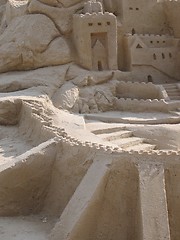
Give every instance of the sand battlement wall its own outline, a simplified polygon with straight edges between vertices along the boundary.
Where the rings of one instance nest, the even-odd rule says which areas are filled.
[[[180,3],[180,1],[178,0],[163,0],[163,2],[168,3],[174,4],[175,3]]]
[[[127,81],[129,82],[119,81],[116,88],[117,96],[120,98],[131,98],[131,97],[135,99],[145,99],[143,100],[150,99],[160,99],[160,91],[159,87],[150,82],[149,83],[143,82],[133,82]]]
[[[20,131],[27,132],[27,137],[33,138],[37,145],[49,139],[54,138],[58,142],[64,145],[64,144],[72,147],[76,146],[80,148],[84,148],[91,149],[94,151],[115,153],[126,152],[119,147],[114,147],[108,146],[104,144],[95,143],[87,141],[82,141],[67,134],[64,128],[58,128],[52,125],[51,119],[44,115],[43,110],[43,105],[40,103],[36,103],[22,102],[22,108],[20,124]],[[141,104],[141,106],[147,109],[148,106],[153,105],[157,110],[164,108],[164,109],[168,108],[167,103],[163,100],[148,100],[146,101],[142,100],[138,101],[138,100],[123,99],[119,99],[117,103],[119,107],[127,105],[127,101],[132,108],[135,102],[137,108],[137,105]],[[149,155],[153,154],[153,156],[163,155],[167,156],[171,155],[180,155],[180,151],[171,151],[161,150],[143,151],[128,151],[128,153],[132,154],[136,152],[138,155],[143,153]],[[37,108],[34,106],[37,104],[39,111],[37,115]],[[39,109],[40,104],[41,108]],[[27,122],[29,118],[29,122]]]

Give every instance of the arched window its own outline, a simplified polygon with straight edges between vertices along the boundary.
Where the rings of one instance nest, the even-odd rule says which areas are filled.
[[[101,71],[103,70],[102,63],[101,61],[98,61],[98,70]]]
[[[153,59],[156,60],[157,58],[155,52],[153,55]]]
[[[162,53],[162,58],[165,59],[165,55],[166,54]]]
[[[153,82],[152,76],[150,75],[148,75],[147,78],[148,82]]]
[[[134,28],[132,28],[132,35],[134,35],[136,33]]]

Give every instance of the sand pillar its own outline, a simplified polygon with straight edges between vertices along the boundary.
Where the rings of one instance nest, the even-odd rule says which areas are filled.
[[[83,236],[83,229],[88,229],[92,223],[93,226],[95,216],[98,212],[102,199],[103,195],[103,190],[106,183],[105,178],[107,177],[109,170],[107,166],[109,160],[102,161],[102,158],[101,161],[98,160],[93,163],[77,189],[75,193],[66,207],[62,215],[61,216],[60,220],[55,226],[50,236],[50,240],[71,240],[76,239],[77,234]],[[88,217],[88,227],[83,225],[87,220]],[[85,233],[84,239],[88,239],[88,234]]]
[[[165,187],[165,183],[164,170],[163,166],[153,165],[147,166],[143,168],[141,165],[139,169],[140,187],[140,196],[141,206],[142,228],[142,240],[171,240],[170,235],[168,215],[166,195]]]

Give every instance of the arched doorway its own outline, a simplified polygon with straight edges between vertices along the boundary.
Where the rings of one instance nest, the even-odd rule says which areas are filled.
[[[101,34],[96,34],[92,35],[91,42],[92,40],[92,65],[94,70],[103,71],[108,69],[108,63],[106,41],[106,33],[99,33]]]

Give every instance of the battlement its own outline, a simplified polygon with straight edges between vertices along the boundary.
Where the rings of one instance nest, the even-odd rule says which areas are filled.
[[[101,3],[99,2],[93,2],[89,1],[85,3],[84,6],[84,13],[94,13],[103,12],[103,8]]]
[[[156,34],[134,34],[134,36],[144,37],[159,38],[160,39],[169,38],[173,39],[173,36],[166,34],[167,35],[163,34],[162,35],[158,34],[160,35]]]
[[[175,3],[180,3],[180,0],[166,0],[162,1],[167,3],[168,2],[172,4]]]
[[[159,48],[160,47],[169,47],[174,46],[174,38],[172,36],[168,35],[157,35],[149,34],[151,35],[147,34],[143,35],[143,34],[138,35],[138,37],[149,47],[155,47]]]
[[[82,141],[67,134],[64,128],[58,128],[52,125],[49,117],[44,113],[46,112],[44,108],[43,103],[39,102],[32,102],[22,101],[22,107],[23,113],[25,110],[25,118],[30,119],[29,123],[29,127],[25,124],[28,129],[27,134],[31,134],[31,138],[36,132],[37,137],[42,140],[42,142],[46,141],[51,138],[54,138],[56,142],[67,145],[72,147],[85,148],[91,149],[100,153],[119,154],[125,154],[129,155],[134,154],[140,155],[145,157],[145,160],[148,156],[161,157],[176,156],[180,156],[180,151],[168,150],[155,150],[141,151],[143,150],[133,151],[134,150],[127,151],[123,150],[119,147],[108,146],[104,144],[97,143],[86,141]],[[130,103],[137,102],[137,104],[141,104],[150,105],[154,104],[158,107],[162,108],[163,107],[167,107],[167,103],[163,100],[143,100],[119,99],[120,103],[124,102],[127,106],[127,100],[129,104]],[[39,110],[39,106],[41,109],[38,114],[35,113]],[[149,83],[147,85],[151,86],[153,84]],[[31,128],[35,128],[35,132],[33,129]],[[147,83],[142,83],[145,85]],[[24,118],[23,123],[25,122]],[[21,128],[22,131],[22,125]]]
[[[84,19],[82,20],[86,19],[91,20],[101,18],[101,19],[104,18],[111,19],[113,19],[111,18],[116,19],[116,16],[112,13],[106,12],[104,13],[100,12],[96,13],[94,12],[92,13],[78,14],[74,14],[73,18],[76,20],[77,19]]]
[[[101,14],[103,13],[97,13],[99,14],[93,13],[94,14],[85,13],[87,14],[76,15],[75,14],[73,19],[74,21],[74,30],[75,32],[79,32],[78,28],[79,28],[80,25],[87,30],[83,30],[85,31],[90,32],[108,32],[110,29],[115,27],[116,29],[116,18],[113,14],[109,13]]]

